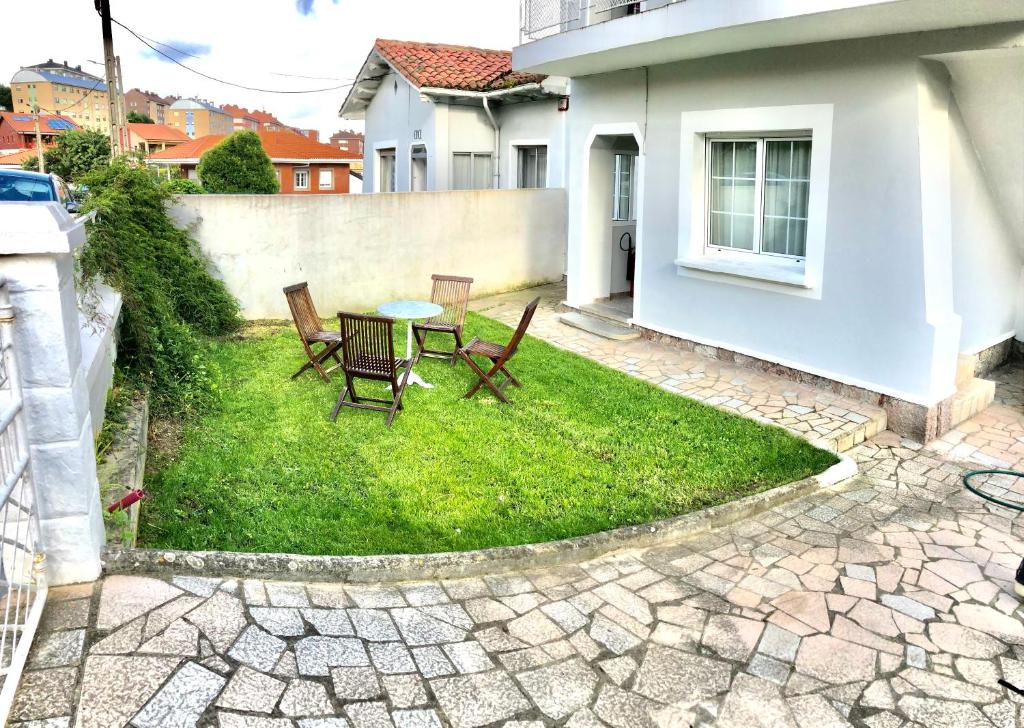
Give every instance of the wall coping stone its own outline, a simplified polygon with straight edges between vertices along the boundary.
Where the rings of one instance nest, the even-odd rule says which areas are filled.
[[[72,216],[57,202],[42,203],[36,202],[0,202],[0,254],[52,254],[69,253],[84,244],[86,237],[85,223],[86,216]]]

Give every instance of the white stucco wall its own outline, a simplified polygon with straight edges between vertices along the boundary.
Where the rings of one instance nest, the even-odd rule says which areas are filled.
[[[501,188],[516,188],[518,181],[518,157],[515,146],[547,144],[547,187],[563,187],[565,174],[566,131],[569,113],[558,111],[558,99],[552,99],[506,105],[501,108],[498,118],[501,128]]]
[[[378,304],[392,300],[429,297],[432,272],[472,276],[474,296],[560,279],[564,269],[566,210],[564,190],[489,190],[479,191],[330,196],[197,195],[180,197],[171,214],[178,223],[189,228],[210,260],[214,273],[224,279],[230,291],[240,300],[244,316],[250,319],[291,317],[281,288],[307,280],[321,316],[331,317],[339,310],[371,310]]]
[[[397,74],[392,73],[383,79],[377,92],[365,112],[364,178],[362,190],[368,193],[377,191],[377,149],[383,146],[396,148],[396,191],[401,192],[410,190],[410,151],[413,144],[425,144],[429,154],[436,154],[434,104],[421,99],[419,93]],[[428,178],[432,183],[436,165],[428,167]],[[413,140],[414,130],[421,130],[422,139]]]
[[[952,394],[956,352],[961,349],[959,315],[967,315],[971,334],[999,327],[1008,314],[1003,299],[1015,294],[1000,277],[988,283],[999,288],[997,312],[965,296],[954,302],[954,279],[967,280],[977,274],[957,269],[953,249],[965,250],[963,230],[980,218],[985,224],[973,234],[989,235],[994,225],[976,196],[984,197],[962,152],[971,146],[963,127],[950,121],[948,82],[919,59],[924,55],[970,49],[1010,32],[984,29],[818,45],[732,55],[574,79],[569,124],[569,234],[568,273],[570,303],[584,303],[599,295],[595,281],[607,280],[607,273],[593,268],[602,264],[586,246],[589,143],[594,134],[621,133],[632,126],[644,144],[640,161],[641,212],[638,224],[639,270],[634,315],[636,323],[687,338],[725,347],[927,405]],[[829,104],[832,121],[823,268],[818,288],[804,296],[778,285],[755,286],[723,274],[684,274],[676,265],[682,234],[679,227],[681,116],[683,112]],[[978,247],[1006,252],[997,235]],[[964,187],[971,193],[959,198],[951,193]]]

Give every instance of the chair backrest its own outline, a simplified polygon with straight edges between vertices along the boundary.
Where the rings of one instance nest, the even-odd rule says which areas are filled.
[[[301,339],[307,343],[314,334],[322,330],[322,324],[314,305],[306,282],[288,286],[283,289],[295,324]]]
[[[521,340],[525,334],[532,320],[541,297],[537,297],[527,305],[519,323],[512,337],[506,346],[502,360],[506,361],[514,355]]]
[[[342,342],[344,368],[350,374],[357,374],[383,376],[394,375],[396,371],[393,340],[393,329],[394,319],[387,317],[338,312]]]
[[[432,286],[431,301],[443,307],[442,313],[430,319],[431,322],[450,324],[456,326],[462,326],[464,322],[469,298],[470,287],[473,282],[473,278],[467,277],[437,274],[431,276],[433,282]]]

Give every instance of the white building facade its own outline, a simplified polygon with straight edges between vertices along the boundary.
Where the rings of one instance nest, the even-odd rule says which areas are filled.
[[[344,118],[365,120],[363,192],[389,192],[564,187],[566,114],[559,109],[565,108],[569,85],[566,79],[512,73],[509,52],[429,44],[377,41],[339,113]]]
[[[652,336],[664,335],[766,368],[878,400],[889,412],[890,428],[927,440],[949,427],[968,391],[979,391],[973,376],[1006,357],[1024,338],[1024,101],[1024,4],[996,0],[962,3],[940,0],[723,3],[719,0],[615,3],[611,12],[589,17],[584,3],[549,1],[562,15],[542,12],[545,0],[524,0],[524,43],[513,51],[516,71],[571,76],[573,93],[567,128],[568,304],[575,307],[628,293],[620,239],[630,231],[636,257],[630,322]]]

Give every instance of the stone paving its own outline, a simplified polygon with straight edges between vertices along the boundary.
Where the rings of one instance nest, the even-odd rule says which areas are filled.
[[[645,340],[613,341],[559,323],[559,305],[565,298],[565,284],[553,284],[472,301],[471,308],[514,327],[518,322],[525,304],[535,296],[541,296],[541,302],[530,328],[530,334],[558,346],[578,353],[678,394],[705,402],[721,409],[782,426],[826,449],[842,452],[886,429],[886,414],[881,407],[838,395],[817,387],[710,358],[662,343]]]
[[[201,726],[272,728],[682,727],[885,728],[1008,728],[1024,724],[1024,698],[998,681],[1024,688],[1024,612],[1012,589],[1014,570],[1024,552],[1024,519],[964,492],[959,481],[964,468],[999,462],[1024,467],[1024,413],[1007,390],[990,410],[958,427],[952,436],[925,448],[885,432],[848,451],[861,467],[857,478],[698,538],[541,571],[437,582],[355,585],[111,576],[99,583],[53,589],[14,708],[13,725],[23,728]],[[1024,367],[999,372],[1000,390],[1024,381]],[[989,487],[1014,489],[1004,481],[993,480]]]

